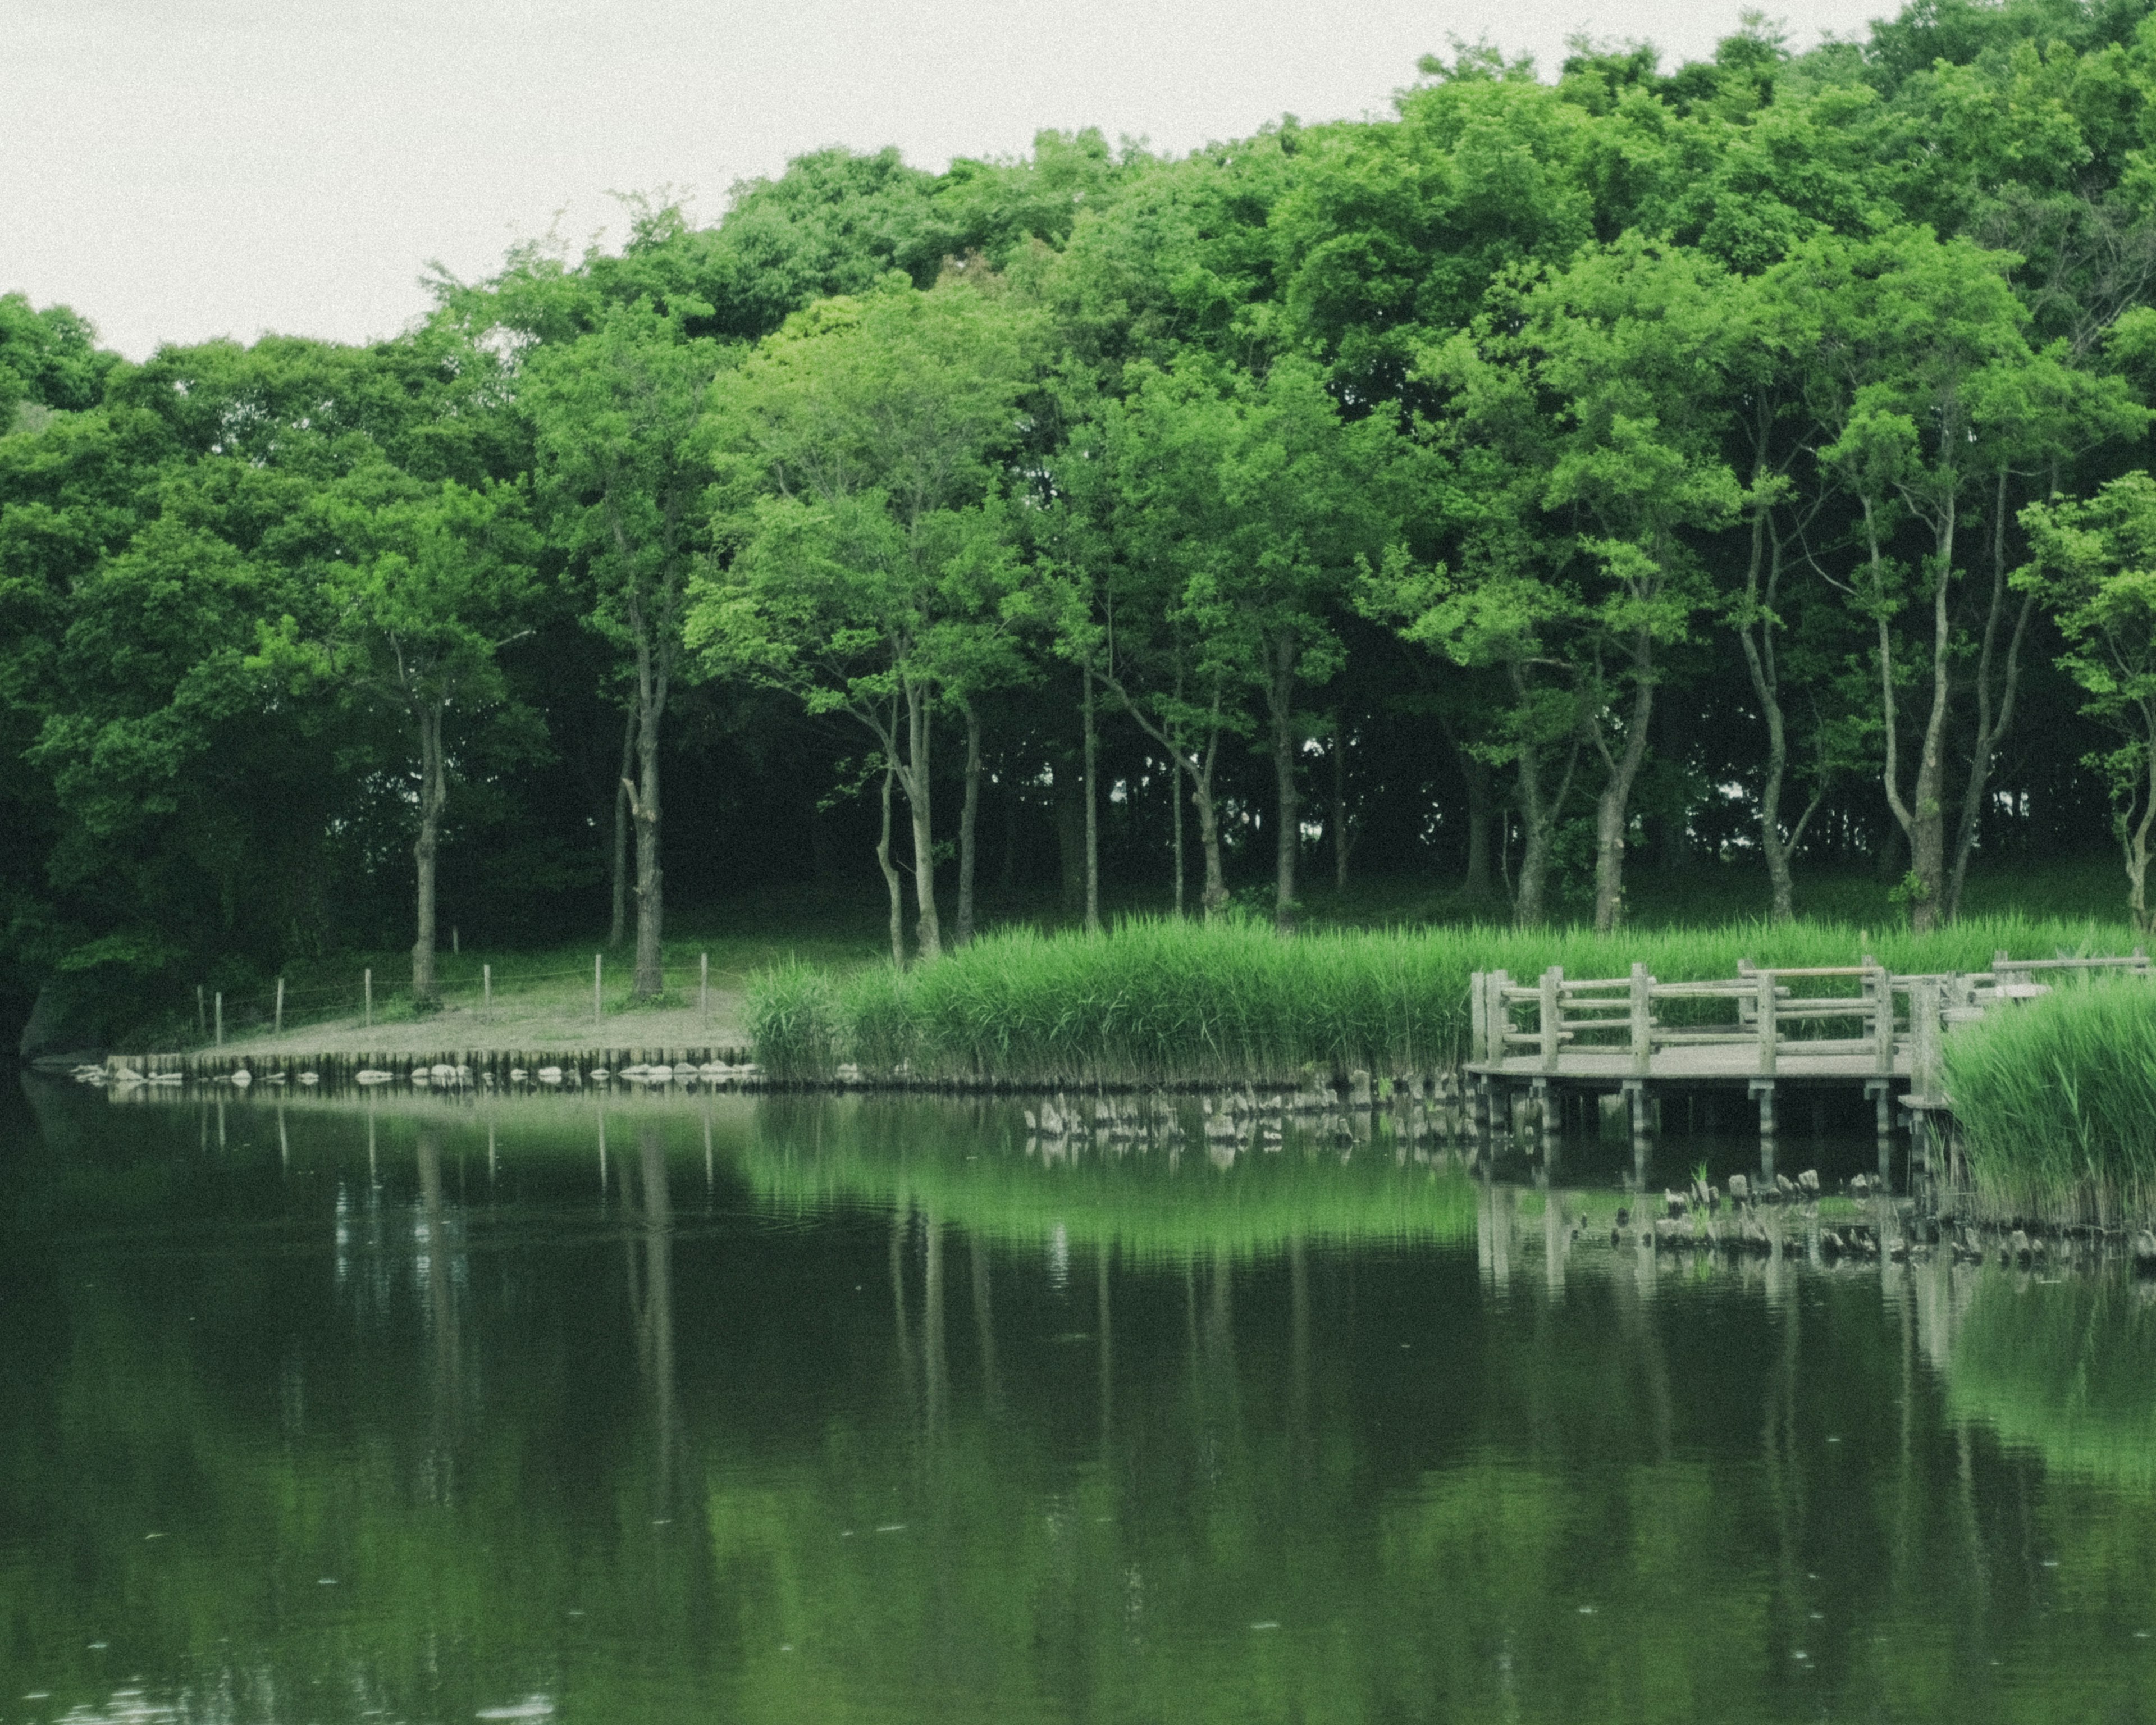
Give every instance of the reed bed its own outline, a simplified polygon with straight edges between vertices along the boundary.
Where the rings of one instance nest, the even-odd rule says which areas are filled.
[[[1866,951],[1896,971],[1984,970],[1998,948],[2024,957],[2126,950],[2133,937],[2123,927],[2005,917],[1970,920],[1924,937],[1823,922],[1741,923],[1596,936],[1584,930],[1465,926],[1280,936],[1262,924],[1132,918],[1096,937],[1014,929],[988,935],[938,963],[901,972],[884,965],[834,979],[814,996],[798,967],[781,967],[750,980],[748,1015],[759,1058],[770,1071],[827,1078],[849,1061],[870,1077],[902,1073],[932,1081],[1036,1086],[1266,1081],[1343,1075],[1359,1067],[1383,1076],[1455,1065],[1466,1047],[1471,973],[1502,968],[1524,982],[1554,963],[1575,978],[1622,978],[1637,961],[1664,981],[1734,976],[1739,962],[1795,967],[1854,964]]]
[[[1972,1179],[1985,1200],[2009,1211],[2049,1214],[2077,1211],[2106,1219],[2147,1210],[2156,1199],[2156,987],[2145,978],[2110,976],[2066,986],[2017,1010],[1999,1012],[1948,1038],[1945,1046],[1946,1082],[1967,1150]]]

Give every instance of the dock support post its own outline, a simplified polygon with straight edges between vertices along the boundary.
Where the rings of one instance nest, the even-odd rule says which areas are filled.
[[[1642,1080],[1650,1072],[1652,1048],[1651,995],[1653,979],[1643,964],[1635,963],[1630,967],[1630,1036],[1632,1072]],[[1642,1129],[1643,1087],[1628,1084],[1626,1089],[1632,1096],[1635,1135]]]
[[[1552,1086],[1546,1077],[1538,1076],[1532,1081],[1531,1092],[1535,1116],[1535,1127],[1537,1147],[1543,1153],[1545,1167],[1554,1153],[1555,1142],[1551,1126]]]
[[[1874,967],[1867,980],[1873,999],[1873,1023],[1875,1069],[1881,1076],[1891,1079],[1893,1071],[1894,1045],[1893,994],[1891,974],[1882,967]]]
[[[1562,1045],[1562,968],[1553,965],[1545,971],[1540,981],[1540,1050],[1542,1071],[1546,1074],[1558,1070]]]
[[[1757,973],[1756,1025],[1760,1076],[1771,1080],[1777,1072],[1777,993],[1774,972],[1763,969]],[[1763,1092],[1763,1121],[1772,1121],[1772,1091],[1771,1085]],[[1763,1129],[1772,1132],[1770,1124]]]
[[[1762,1169],[1771,1166],[1777,1130],[1775,1102],[1776,1082],[1771,1078],[1755,1078],[1750,1081],[1749,1090],[1757,1104],[1762,1150]]]
[[[1648,1147],[1645,1085],[1644,1080],[1635,1078],[1625,1081],[1622,1086],[1630,1123],[1635,1185],[1642,1190],[1645,1187]]]

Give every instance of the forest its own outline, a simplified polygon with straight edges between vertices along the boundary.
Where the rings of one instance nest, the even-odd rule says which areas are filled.
[[[1440,880],[1486,919],[1620,927],[1638,870],[1738,870],[1761,918],[1800,914],[1806,878],[1840,868],[1887,880],[1918,932],[1957,918],[1973,867],[2102,855],[2142,928],[2156,794],[2156,18],[2133,0],[1921,0],[1866,36],[1801,52],[1753,16],[1707,60],[1665,71],[1652,48],[1581,44],[1552,77],[1486,46],[1427,57],[1382,119],[1274,124],[1184,156],[1045,131],[1028,157],[917,170],[896,154],[825,150],[740,187],[711,225],[660,199],[627,199],[622,244],[524,244],[483,281],[433,273],[429,316],[372,347],[281,336],[164,347],[141,365],[102,350],[84,312],[0,297],[0,992],[19,1007],[49,978],[145,999],[356,947],[409,947],[419,1000],[451,929],[506,947],[581,935],[634,945],[636,993],[657,994],[666,913],[765,891],[870,907],[901,963],[931,961],[1016,906],[1095,927],[1119,905],[1296,922],[1352,875]]]

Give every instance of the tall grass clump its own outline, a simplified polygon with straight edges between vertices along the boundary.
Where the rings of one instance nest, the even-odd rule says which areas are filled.
[[[1460,925],[1279,935],[1263,923],[1133,918],[1097,937],[1015,928],[989,934],[931,966],[863,970],[836,984],[845,1058],[872,1074],[1034,1085],[1292,1080],[1299,1076],[1424,1071],[1455,1065],[1466,1051],[1469,979],[1476,970],[1504,969],[1523,984],[1554,963],[1573,978],[1624,978],[1635,961],[1668,982],[1734,976],[1739,960],[1786,967],[1854,965],[1866,951],[1896,971],[1984,970],[1999,947],[2023,957],[2125,950],[2133,938],[2124,929],[1995,917],[1964,922],[1922,937],[1821,922],[1738,923],[1597,936],[1585,930]],[[1849,992],[1846,979],[1818,990]]]
[[[1957,1031],[1945,1044],[1946,1081],[1978,1190],[1989,1201],[2017,1210],[2092,1209],[2102,1218],[2145,1209],[2156,1199],[2156,986],[2146,978],[2115,976],[2062,987],[2052,993]]]
[[[796,961],[788,961],[752,977],[746,986],[746,1024],[759,1062],[770,1076],[785,1082],[829,1081],[839,1064],[845,1033],[839,990],[828,972]]]

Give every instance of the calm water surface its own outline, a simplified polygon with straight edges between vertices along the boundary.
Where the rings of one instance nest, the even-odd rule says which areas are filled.
[[[118,1104],[68,1086],[0,1099],[0,1720],[1111,1721],[2140,1720],[2156,1717],[2156,1322],[2143,1284],[1933,1265],[1834,1268],[1805,1263],[1800,1224],[1772,1264],[1710,1269],[1608,1245],[1613,1163],[1599,1193],[1492,1186],[1390,1137],[1214,1157],[1128,1144],[1029,1154],[1015,1106],[721,1097]]]

